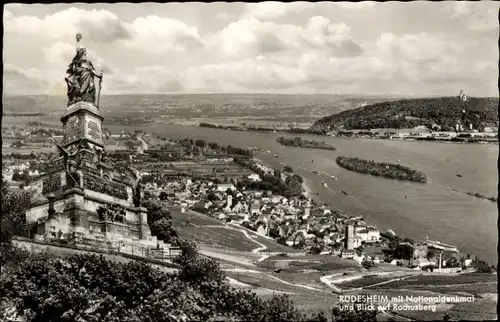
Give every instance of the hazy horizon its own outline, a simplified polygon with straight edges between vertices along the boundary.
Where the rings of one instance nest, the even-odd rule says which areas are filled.
[[[278,94],[415,97],[456,96],[462,90],[471,97],[498,97],[498,3],[491,1],[470,2],[464,1],[424,2],[366,2],[326,2],[315,3],[301,2],[222,3],[60,4],[6,4],[4,8],[4,93],[8,95],[66,95],[65,72],[75,53],[75,36],[79,31],[83,36],[82,43],[97,70],[104,70],[102,95],[215,94]]]
[[[366,98],[374,97],[378,98],[405,97],[417,98],[452,97],[458,96],[458,92],[453,95],[452,94],[446,95],[441,95],[437,94],[431,95],[408,95],[386,94],[340,94],[318,93],[311,94],[305,93],[290,94],[288,93],[261,93],[257,92],[239,93],[238,92],[232,93],[217,92],[209,93],[203,93],[198,93],[124,93],[108,94],[102,93],[101,97],[106,96],[149,96],[147,95],[156,96],[183,96],[212,95],[229,95],[233,96],[242,95],[252,96],[250,95],[263,96],[331,96],[344,97],[361,98],[368,97]],[[64,98],[67,96],[63,94],[5,94],[4,92],[3,97],[20,97],[35,96],[58,97]],[[497,98],[498,96],[472,96],[470,97],[487,98]]]

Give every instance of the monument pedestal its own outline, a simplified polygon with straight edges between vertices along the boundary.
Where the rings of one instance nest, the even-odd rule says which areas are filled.
[[[147,209],[134,206],[133,178],[124,181],[113,165],[105,157],[105,151],[102,136],[102,125],[103,119],[97,107],[92,103],[80,101],[69,106],[61,119],[65,134],[60,148],[61,156],[52,162],[52,168],[31,186],[37,197],[26,215],[26,222],[38,239],[53,240],[64,240],[68,243],[87,247],[103,249],[117,248],[138,253],[138,249],[155,248],[159,245],[164,246],[163,242],[159,242],[151,233],[147,220]]]
[[[73,188],[46,202],[35,206],[27,211],[27,223],[32,226],[33,236],[38,234],[38,239],[44,239],[48,241],[63,240],[71,244],[89,246],[102,249],[108,249],[110,242],[115,249],[119,245],[123,247],[132,244],[145,248],[156,248],[159,243],[155,236],[152,236],[147,220],[147,210],[142,207],[135,207],[125,200],[115,204],[113,199],[104,195],[99,198],[90,190]],[[161,242],[161,246],[165,245]]]

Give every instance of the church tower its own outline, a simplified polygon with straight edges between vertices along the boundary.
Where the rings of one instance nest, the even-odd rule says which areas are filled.
[[[81,47],[79,42],[82,37],[78,33],[76,54],[68,67],[66,76],[68,102],[61,119],[64,131],[64,138],[57,147],[59,155],[51,164],[51,169],[30,186],[34,195],[31,206],[26,215],[26,221],[32,238],[45,241],[52,241],[56,238],[66,238],[66,242],[77,246],[82,245],[100,248],[110,244],[120,245],[123,250],[139,253],[138,248],[157,247],[159,243],[151,233],[147,221],[147,210],[141,206],[140,179],[138,172],[128,166],[128,175],[117,172],[114,164],[106,158],[102,129],[103,118],[99,108],[100,91],[103,74],[96,71],[92,63],[87,57],[86,49]]]

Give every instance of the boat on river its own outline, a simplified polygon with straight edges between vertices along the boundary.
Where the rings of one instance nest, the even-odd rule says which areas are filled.
[[[426,240],[426,243],[428,247],[444,251],[455,252],[459,253],[457,252],[459,251],[457,247],[452,245],[445,244],[439,241]]]

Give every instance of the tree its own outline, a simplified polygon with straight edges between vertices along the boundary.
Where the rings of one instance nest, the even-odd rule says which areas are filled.
[[[328,320],[324,312],[322,311],[321,311],[316,314],[315,314],[307,321],[322,322],[327,322]]]
[[[126,148],[129,150],[134,150],[135,148],[134,142],[130,140],[127,140],[125,143]]]
[[[165,201],[168,197],[167,193],[165,191],[161,191],[159,195],[159,199],[163,201]]]
[[[166,242],[170,242],[177,237],[177,233],[174,227],[172,222],[172,218],[170,212],[164,207],[160,204],[156,202],[150,202],[145,205],[148,211],[147,218],[148,223],[151,229],[152,235],[157,236],[157,238]]]
[[[363,261],[362,263],[362,267],[366,269],[370,269],[370,268],[374,267],[374,265],[372,261]]]
[[[284,172],[293,173],[293,168],[291,166],[287,165],[285,166],[284,167]]]
[[[287,197],[300,196],[302,193],[303,188],[302,185],[303,178],[296,174],[286,180],[286,189],[284,192],[284,196]]]
[[[165,273],[142,261],[112,262],[100,256],[86,254],[74,255],[63,258],[52,257],[48,254],[32,254],[13,248],[17,255],[17,261],[12,261],[3,266],[0,281],[1,315],[10,307],[23,320],[28,322],[45,321],[129,322],[142,321],[148,322],[159,321],[303,321],[310,320],[296,308],[288,295],[276,296],[268,300],[263,300],[254,293],[236,290],[226,283],[216,260],[200,256],[194,243],[181,241],[181,254],[174,260],[180,267],[180,272],[173,274]],[[372,312],[357,311],[352,313],[341,312],[333,314],[334,321],[373,321]],[[324,314],[320,313],[313,317],[313,321],[325,321]]]
[[[263,321],[301,321],[305,319],[305,316],[297,310],[294,306],[292,301],[287,294],[284,295],[274,296],[274,297],[265,302],[265,313],[262,318]]]
[[[269,237],[273,238],[277,238],[280,237],[279,232],[277,228],[270,228],[269,231]]]
[[[320,254],[323,250],[325,245],[322,239],[316,237],[314,241],[314,244],[310,251],[313,254]]]
[[[224,280],[224,276],[217,261],[211,258],[199,256],[198,249],[195,242],[187,241],[180,241],[179,243],[181,247],[181,254],[173,260],[182,267],[179,276],[182,281],[193,283],[199,286],[206,283],[214,282],[220,284]]]
[[[155,221],[150,225],[151,233],[156,236],[158,240],[161,240],[166,242],[170,242],[175,238],[177,237],[177,233],[173,226],[172,220],[165,217]]]
[[[477,270],[477,272],[482,273],[492,273],[493,271],[491,266],[486,262],[477,258],[472,261],[471,266]]]
[[[2,208],[1,229],[1,237],[0,242],[1,244],[10,243],[12,237],[23,232],[25,224],[25,213],[30,204],[30,197],[28,193],[17,194],[9,191],[7,184],[2,178],[1,196],[2,200]]]
[[[207,200],[208,200],[212,202],[216,201],[217,199],[218,201],[218,198],[216,194],[212,191],[210,191],[207,196]]]

